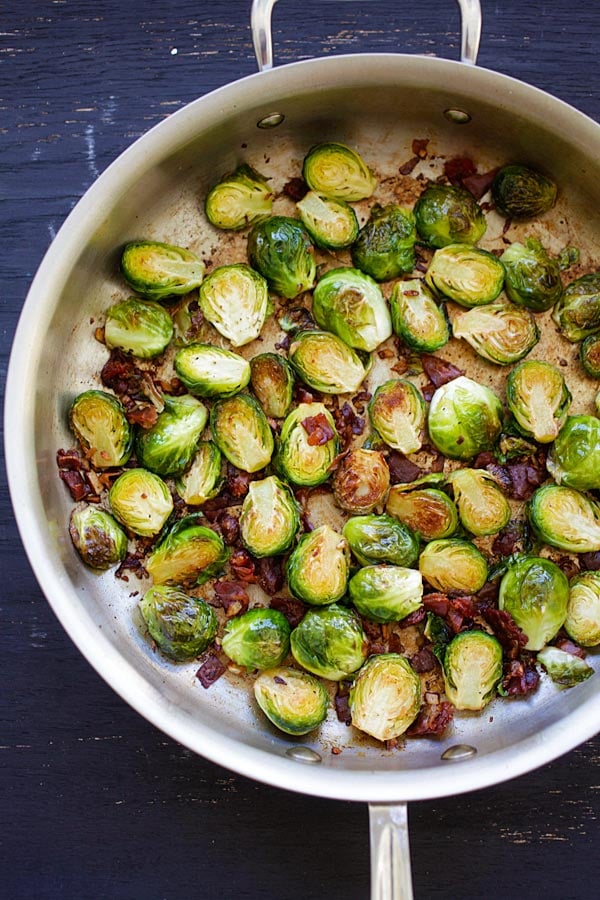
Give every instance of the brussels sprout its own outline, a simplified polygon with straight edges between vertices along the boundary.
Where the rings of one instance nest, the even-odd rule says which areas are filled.
[[[394,285],[390,299],[391,316],[394,332],[411,348],[420,352],[432,352],[444,346],[449,341],[450,333],[448,322],[444,310],[439,307],[424,282],[420,279],[405,280]]]
[[[183,295],[198,287],[202,281],[205,269],[204,263],[192,252],[186,249],[166,243],[147,241],[129,242],[124,248],[121,259],[121,272],[130,287],[147,299],[160,301],[175,296]]]
[[[394,204],[383,207],[376,205],[372,208],[370,218],[360,231],[358,237],[351,250],[352,259],[355,266],[378,281],[387,281],[413,270],[415,265],[415,252],[414,248],[417,238],[414,214],[410,210]]]
[[[303,162],[303,178],[311,189],[332,199],[348,201],[356,201],[370,197],[377,186],[377,181],[358,153],[343,144],[329,142],[317,145],[310,150]]]
[[[499,608],[508,612],[528,638],[526,649],[538,651],[547,643],[554,638],[566,619],[569,590],[568,580],[559,567],[548,559],[529,556],[522,556],[515,559],[509,566],[500,583],[499,600]]]
[[[580,346],[580,360],[585,371],[591,378],[600,379],[600,335],[595,334],[587,336]]]
[[[180,379],[190,392],[205,398],[222,397],[229,397],[240,391],[249,383],[251,371],[248,361],[233,352],[204,343],[192,343],[178,350],[174,359],[174,367]]]
[[[280,434],[275,462],[277,470],[288,480],[297,485],[308,486],[316,486],[330,477],[332,464],[339,450],[339,441],[333,418],[330,413],[322,403],[301,403],[284,420]]]
[[[557,193],[556,184],[549,178],[534,170],[522,165],[511,165],[501,168],[495,177],[492,186],[492,199],[497,209],[505,216],[516,219],[526,219],[538,216],[552,208],[555,204]]]
[[[117,348],[138,358],[151,358],[159,355],[166,349],[172,338],[174,329],[172,316],[158,303],[140,300],[136,297],[131,297],[110,307],[107,312],[104,329],[104,341],[108,348]]]
[[[325,331],[300,331],[295,336],[289,348],[289,361],[302,380],[310,387],[323,393],[333,394],[357,392],[367,374],[369,367],[364,365],[357,353],[336,335]]]
[[[600,271],[580,277],[569,284],[565,289],[555,308],[552,316],[564,337],[571,342],[577,342],[592,334],[600,332]]]
[[[600,489],[600,419],[586,414],[576,416],[568,416],[549,453],[547,460],[547,468],[556,482],[580,490],[589,490]]]
[[[355,212],[346,202],[329,198],[314,191],[309,191],[296,206],[305,227],[315,244],[321,248],[336,251],[350,246],[356,239],[359,229],[358,223]]]
[[[348,584],[348,590],[351,601],[362,616],[369,620],[381,623],[398,622],[421,607],[423,592],[422,576],[419,571],[394,565],[381,564],[364,566],[353,575]]]
[[[431,400],[428,419],[428,429],[431,440],[438,450],[449,458],[466,460],[485,450],[492,450],[501,431],[502,407],[501,401],[492,390],[464,376],[460,376],[437,389]]]
[[[550,484],[539,488],[535,491],[528,505],[528,515],[533,528],[540,539],[551,546],[573,553],[580,553],[600,551],[600,503],[572,488]]]
[[[88,390],[78,395],[71,404],[68,415],[70,427],[92,465],[97,468],[110,468],[124,465],[131,455],[133,435],[123,407],[119,400],[111,394],[98,390]]]
[[[468,541],[458,538],[432,540],[422,551],[419,560],[419,570],[428,583],[437,590],[444,592],[453,591],[475,593],[482,588],[487,579],[488,573],[487,562],[475,545]]]
[[[494,478],[485,470],[462,468],[454,471],[447,478],[452,486],[460,520],[465,529],[474,535],[479,536],[495,534],[509,523],[511,515],[511,507]]]
[[[275,609],[254,608],[229,620],[225,628],[221,644],[224,653],[236,664],[251,669],[268,669],[280,665],[289,652],[290,625],[284,614]]]
[[[346,539],[327,525],[323,525],[301,537],[296,547],[289,557],[286,567],[286,573],[289,589],[294,596],[308,604],[317,606],[334,603],[345,595],[349,572],[349,548]]]
[[[505,268],[505,288],[506,292],[515,305],[537,312],[549,310],[559,299],[563,290],[558,259],[549,258],[542,244],[534,238],[527,238],[524,244],[515,242],[506,249],[500,258]]]
[[[372,351],[391,336],[392,330],[390,314],[381,290],[374,280],[357,269],[343,267],[329,270],[318,282],[313,293],[312,312],[317,323],[323,329],[333,332],[352,348],[367,351]]]
[[[210,416],[210,422],[213,439],[226,458],[238,468],[252,474],[262,469],[270,462],[274,449],[274,440],[267,418],[256,400],[247,394],[238,394],[237,396],[219,401],[213,405]]]
[[[162,476],[179,474],[189,466],[208,418],[208,412],[203,403],[190,395],[176,396],[164,395],[164,409],[159,415],[156,422],[151,428],[139,431],[136,440],[136,452],[138,461],[142,467]]]
[[[123,560],[127,551],[127,537],[115,520],[109,513],[95,505],[88,505],[84,507],[73,510],[70,517],[69,531],[73,544],[84,562],[89,566],[96,569],[107,569]]]
[[[187,661],[199,656],[213,641],[217,632],[218,622],[214,610],[203,600],[186,594],[180,590],[167,586],[154,586],[147,591],[140,602],[140,609],[150,635],[163,654],[177,661]]]
[[[290,548],[300,527],[299,507],[289,488],[273,475],[264,479],[251,482],[242,506],[242,511],[239,519],[241,540],[248,551],[257,557],[271,556],[283,553]]]
[[[555,439],[559,431],[565,423],[572,398],[561,372],[551,364],[536,360],[520,362],[508,375],[506,393],[508,406],[521,432],[541,443],[549,443]]]
[[[451,244],[435,251],[425,277],[426,284],[438,295],[454,301],[464,307],[476,307],[492,303],[501,293],[504,280],[504,267],[497,257],[487,251],[463,244]]]
[[[482,358],[499,365],[509,365],[518,361],[528,354],[539,340],[540,334],[537,324],[532,314],[526,310],[507,303],[498,302],[460,314],[453,320],[453,337],[465,339]]]
[[[299,220],[283,216],[273,216],[254,225],[248,237],[248,258],[251,266],[263,276],[274,291],[285,298],[292,299],[313,287],[316,274],[316,265],[314,257],[314,248],[306,230]]]
[[[312,609],[308,611],[300,623],[291,633],[291,651],[297,663],[314,674],[332,681],[338,681],[347,677],[360,668],[367,656],[367,640],[357,616],[349,610],[336,604],[331,604],[322,608]]]
[[[571,578],[566,619],[564,625],[565,629],[571,638],[583,647],[593,647],[600,644],[600,572],[590,571]]]
[[[135,468],[124,471],[111,486],[108,497],[112,511],[117,519],[129,530],[141,536],[150,537],[159,534],[173,510],[173,501],[167,486],[160,477],[142,468]]]
[[[198,446],[190,468],[177,479],[175,483],[178,495],[189,505],[201,505],[218,494],[223,480],[221,476],[222,455],[217,446],[211,441],[201,441]]]
[[[268,417],[283,418],[287,413],[291,404],[293,395],[294,377],[293,371],[286,359],[276,353],[262,353],[250,360],[251,374],[250,384],[264,412]]]
[[[219,266],[205,279],[200,287],[199,302],[203,315],[234,347],[240,347],[256,339],[260,333],[266,318],[269,300],[267,283],[263,277],[245,264]]]
[[[388,653],[370,657],[359,673],[350,691],[349,701],[352,723],[358,729],[381,741],[391,740],[398,737],[406,731],[418,714],[421,703],[421,688],[420,679],[406,658],[396,653]]]
[[[495,637],[483,631],[466,631],[458,634],[451,640],[446,649],[443,665],[445,692],[448,699],[458,710],[481,710],[494,696],[496,687],[502,678],[503,670],[501,645]]]
[[[234,172],[226,175],[210,190],[205,199],[205,212],[210,223],[220,229],[238,231],[271,215],[273,194],[265,178],[247,164],[241,164]]]
[[[155,584],[171,584],[184,586],[203,583],[207,578],[219,572],[229,557],[229,551],[220,535],[211,528],[201,523],[205,521],[198,513],[188,515],[177,521],[150,554],[146,562],[146,568]]]
[[[419,540],[411,529],[387,515],[352,516],[344,526],[343,533],[348,541],[353,555],[363,567],[378,563],[400,566],[409,566],[416,561],[419,551]]]
[[[260,708],[270,721],[283,732],[293,735],[303,735],[314,729],[326,718],[330,698],[322,683],[309,674],[285,666],[260,673],[254,684],[254,694]]]
[[[586,680],[594,674],[594,670],[585,660],[553,646],[546,646],[537,655],[537,659],[544,667],[552,681],[565,687],[570,687]]]
[[[372,426],[389,446],[405,454],[413,453],[421,448],[423,441],[422,434],[425,423],[425,402],[418,388],[406,379],[393,379],[379,386],[375,392],[368,406],[369,414]]]
[[[461,188],[438,184],[430,184],[417,201],[414,208],[417,231],[426,244],[438,248],[457,243],[464,244],[476,244],[485,233],[487,225],[483,212],[471,194]]]
[[[389,488],[390,478],[390,472],[384,456],[380,451],[358,448],[348,452],[339,463],[334,473],[333,482],[334,496],[337,502],[342,508],[351,512],[369,512],[384,501]]]
[[[456,507],[452,501],[443,491],[433,488],[425,488],[407,492],[397,489],[401,486],[392,486],[389,493],[386,508],[386,512],[410,528],[425,541],[440,539],[449,537],[455,533],[458,527],[458,515]]]

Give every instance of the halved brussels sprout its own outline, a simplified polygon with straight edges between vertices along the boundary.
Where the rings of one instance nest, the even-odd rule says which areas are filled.
[[[417,201],[414,208],[417,229],[424,242],[433,247],[441,248],[451,244],[475,244],[484,235],[487,225],[483,212],[471,194],[466,190],[456,187],[431,183]]]
[[[542,312],[551,308],[559,299],[563,290],[558,259],[551,259],[540,242],[534,238],[527,238],[524,245],[516,241],[506,249],[500,258],[505,268],[505,288],[506,292],[515,305],[537,312]]]
[[[600,551],[600,503],[572,488],[550,484],[538,488],[534,493],[528,505],[528,515],[533,528],[540,539],[551,546],[573,553],[580,553]]]
[[[496,688],[502,677],[503,671],[502,648],[499,642],[494,636],[482,631],[468,631],[457,634],[447,646],[443,663],[443,670],[446,697],[459,710],[481,710],[494,696]]]
[[[600,271],[580,277],[566,287],[553,312],[552,316],[564,337],[571,342],[577,342],[592,334],[600,332]]]
[[[208,192],[205,201],[205,212],[210,223],[219,229],[237,231],[271,215],[273,194],[266,179],[248,164],[241,164],[234,172],[226,175]]]
[[[346,267],[331,269],[318,281],[313,293],[312,312],[317,323],[323,329],[333,332],[347,344],[357,350],[372,351],[391,336],[392,328],[389,310],[380,288],[372,278],[357,269]]]
[[[508,612],[528,638],[526,649],[538,651],[547,643],[555,637],[566,619],[569,590],[568,580],[559,567],[549,559],[530,556],[521,556],[514,560],[509,566],[501,581],[498,601],[500,609]]]
[[[369,620],[381,623],[398,622],[422,606],[423,587],[422,578],[420,571],[394,565],[380,564],[363,566],[353,575],[348,584],[348,590],[351,601],[362,616]]]
[[[270,721],[283,732],[293,735],[304,735],[318,726],[326,717],[329,704],[329,696],[323,684],[311,675],[285,666],[260,673],[254,684],[254,694],[260,708]]]
[[[589,490],[600,489],[600,419],[594,416],[579,415],[577,416],[568,416],[550,450],[547,460],[547,468],[556,482],[580,490]]]
[[[482,358],[499,365],[509,365],[518,361],[528,354],[539,340],[540,334],[536,321],[532,314],[526,310],[503,302],[498,302],[460,314],[453,321],[453,337],[465,339]]]
[[[251,482],[242,506],[242,511],[239,519],[241,540],[248,551],[257,557],[271,556],[283,553],[291,547],[300,526],[299,507],[289,487],[273,475],[264,479]]]
[[[166,243],[149,241],[129,242],[124,248],[121,259],[121,271],[129,286],[146,299],[162,301],[171,297],[186,294],[200,285],[204,275],[205,265],[194,253],[184,248]]]
[[[390,299],[391,316],[394,332],[410,347],[418,351],[431,353],[442,347],[448,342],[450,335],[449,325],[444,310],[438,306],[424,282],[420,278],[398,282],[394,285]]]
[[[269,300],[267,283],[263,277],[245,264],[222,265],[215,269],[201,284],[199,294],[199,304],[205,318],[235,347],[240,347],[256,339],[260,333],[266,318]]]
[[[431,540],[422,551],[419,560],[419,569],[424,579],[435,589],[444,592],[454,591],[470,593],[476,593],[487,582],[488,568],[485,558],[473,543],[459,538]]]
[[[269,352],[257,355],[250,360],[251,374],[251,387],[266,415],[275,418],[283,418],[287,413],[292,402],[294,381],[294,374],[287,360],[278,354]]]
[[[590,571],[578,575],[571,579],[566,619],[564,625],[565,629],[571,638],[583,647],[593,647],[600,644],[600,572]]]
[[[291,554],[286,565],[286,572],[289,589],[294,596],[308,604],[317,606],[334,603],[345,595],[349,572],[349,547],[345,538],[328,525],[323,525],[301,537],[296,547]]]
[[[378,281],[387,281],[413,270],[415,265],[415,252],[414,247],[417,239],[415,218],[411,210],[394,204],[383,207],[373,206],[369,220],[361,229],[351,251],[353,265]]]
[[[342,508],[351,512],[369,512],[384,501],[389,488],[390,474],[388,466],[384,456],[380,451],[358,448],[348,452],[346,456],[340,461],[335,471],[333,479],[334,496],[337,502]]]
[[[585,371],[591,378],[600,379],[600,335],[595,334],[587,336],[580,346],[580,360]]]
[[[70,517],[69,531],[73,544],[84,562],[89,566],[96,569],[107,569],[123,560],[127,551],[127,537],[115,520],[109,513],[95,505],[88,505],[81,508],[73,510]]]
[[[348,201],[356,201],[370,197],[377,186],[377,180],[357,152],[340,143],[329,142],[317,145],[310,150],[303,162],[303,178],[311,189],[332,199]]]
[[[504,281],[504,267],[498,258],[487,251],[463,244],[451,244],[435,251],[425,277],[426,284],[439,296],[450,299],[465,307],[476,307],[492,303],[501,293]]]
[[[88,390],[78,395],[71,404],[68,415],[70,427],[92,465],[96,468],[110,468],[124,465],[131,456],[133,435],[122,404],[115,396],[99,390]]]
[[[546,646],[537,655],[537,659],[544,667],[552,681],[565,687],[569,687],[586,680],[594,674],[594,669],[583,659],[565,651],[553,646]]]
[[[201,505],[218,494],[223,479],[221,475],[222,455],[215,443],[211,441],[201,441],[198,446],[190,468],[177,479],[175,483],[178,495],[189,505]]]
[[[462,526],[473,535],[480,536],[495,534],[508,524],[512,515],[510,505],[495,479],[485,470],[466,468],[454,470],[448,477],[448,482],[452,485],[455,500]]]
[[[280,665],[289,652],[290,625],[284,614],[275,609],[254,608],[229,620],[225,628],[221,643],[224,653],[236,664],[251,669],[268,669]]]
[[[177,661],[186,661],[196,658],[211,644],[217,633],[218,622],[214,610],[203,600],[186,594],[176,588],[168,586],[154,586],[147,591],[140,602],[140,609],[150,635],[163,654]]]
[[[419,540],[411,529],[387,515],[352,516],[344,526],[343,533],[348,541],[352,554],[363,567],[379,563],[405,567],[415,562],[419,553]]]
[[[406,455],[420,450],[423,442],[423,431],[425,423],[425,402],[421,393],[416,386],[406,379],[393,379],[379,386],[372,397],[368,407],[371,424],[387,445]]]
[[[141,300],[136,297],[130,297],[110,307],[107,312],[104,328],[104,341],[108,348],[117,348],[138,358],[151,358],[159,355],[166,349],[172,338],[174,329],[172,317],[159,303]]]
[[[174,396],[164,395],[164,410],[159,414],[156,422],[151,428],[139,431],[136,438],[136,452],[138,461],[142,467],[162,476],[171,475],[178,475],[188,467],[194,455],[201,435],[207,423],[208,412],[203,403],[190,395]]]
[[[537,171],[522,165],[510,165],[501,168],[495,177],[492,186],[492,198],[497,209],[505,216],[516,219],[532,218],[542,214],[553,207],[557,197],[557,187],[554,181]]]
[[[401,490],[397,484],[391,488],[387,499],[386,512],[410,528],[425,541],[429,541],[449,537],[455,533],[458,527],[458,515],[456,507],[451,499],[442,491],[435,488],[427,488],[414,490],[409,492]]]
[[[485,450],[492,450],[502,430],[502,405],[500,400],[492,390],[464,376],[460,376],[435,390],[429,409],[428,424],[429,434],[432,442],[441,453],[450,458],[466,460]]]
[[[528,360],[520,363],[512,369],[508,376],[506,389],[507,403],[519,429],[526,435],[541,443],[548,443],[554,440],[565,422],[572,397],[568,389],[563,376],[559,369],[549,363],[536,360]]]
[[[359,673],[350,691],[349,701],[352,723],[358,729],[381,741],[391,740],[398,737],[406,731],[418,714],[421,703],[421,688],[420,679],[406,658],[396,653],[388,653],[370,657]]]
[[[229,557],[229,551],[220,535],[202,522],[207,521],[196,513],[183,517],[174,524],[148,557],[145,566],[155,584],[171,584],[184,586],[203,583],[209,577],[219,572]]]
[[[261,470],[270,462],[274,449],[274,439],[267,418],[256,400],[247,394],[239,394],[234,397],[219,401],[213,405],[210,416],[210,422],[213,439],[226,458],[239,469],[251,473]]]
[[[333,418],[323,403],[302,403],[289,413],[283,423],[279,439],[275,463],[278,470],[286,479],[297,485],[308,486],[317,486],[331,476],[331,466],[339,450],[339,441]]]
[[[193,343],[179,349],[174,358],[174,368],[179,378],[190,392],[205,398],[222,397],[229,397],[240,391],[249,383],[251,370],[248,361],[236,353],[207,344]]]
[[[127,469],[115,481],[110,488],[108,497],[112,511],[121,524],[136,534],[148,537],[158,535],[173,511],[173,500],[167,486],[159,476],[142,468]]]
[[[310,387],[321,392],[330,394],[351,393],[358,391],[367,374],[369,365],[365,366],[355,351],[336,335],[325,331],[300,331],[295,336],[289,348],[289,361],[302,380]]]
[[[355,613],[337,604],[331,604],[324,607],[309,610],[300,623],[291,633],[291,651],[297,663],[314,674],[332,681],[337,681],[346,678],[361,667],[367,656],[367,640],[359,620]]]
[[[272,289],[284,298],[292,299],[313,287],[316,274],[316,265],[314,255],[314,249],[307,231],[299,220],[283,216],[274,216],[256,223],[248,237],[248,258],[251,265],[265,278]]]
[[[305,227],[315,244],[321,248],[335,251],[349,247],[356,239],[359,229],[358,222],[354,211],[344,200],[336,200],[314,191],[309,191],[296,206]]]

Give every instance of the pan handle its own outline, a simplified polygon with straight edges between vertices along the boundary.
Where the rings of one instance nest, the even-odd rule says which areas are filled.
[[[371,900],[413,900],[407,808],[406,803],[392,805],[384,804],[369,804],[371,859]]]
[[[274,4],[278,0],[253,0],[251,11],[251,26],[254,49],[258,65],[259,71],[264,71],[273,67],[273,59],[271,17]],[[480,0],[457,0],[461,13],[461,62],[472,65],[476,64],[480,41],[482,17]]]

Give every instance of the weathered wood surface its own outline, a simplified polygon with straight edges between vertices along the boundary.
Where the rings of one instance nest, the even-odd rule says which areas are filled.
[[[133,898],[178,900],[182,897],[358,900],[368,895],[368,826],[365,806],[287,794],[232,774],[189,753],[145,722],[106,687],[65,636],[30,572],[13,522],[4,475],[0,498],[1,602],[2,615],[0,768],[4,800],[0,836],[1,896],[8,898]],[[4,203],[1,221],[0,381],[3,385],[11,339],[29,282],[49,242],[81,193],[133,139],[186,102],[255,69],[248,25],[248,2],[174,0],[170,3],[63,0],[23,0],[0,10],[0,195]],[[545,768],[494,788],[456,798],[414,804],[410,810],[415,897],[473,900],[495,894],[513,900],[524,894],[551,900],[598,897],[596,852],[600,838],[599,737]],[[530,2],[483,0],[484,26],[480,63],[539,86],[600,120],[597,44],[600,16],[597,0]],[[274,15],[276,58],[280,63],[327,53],[398,50],[458,56],[458,12],[453,3],[329,2],[280,0]]]

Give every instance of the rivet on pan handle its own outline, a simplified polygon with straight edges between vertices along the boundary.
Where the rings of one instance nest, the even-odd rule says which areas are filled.
[[[251,26],[254,48],[259,70],[264,71],[273,67],[273,55],[271,21],[272,10],[276,0],[253,0],[251,11]],[[479,0],[457,0],[461,11],[461,62],[469,64],[476,64],[480,41],[482,17],[480,4]]]
[[[371,900],[413,900],[407,806],[406,802],[390,805],[369,804],[371,858]]]

